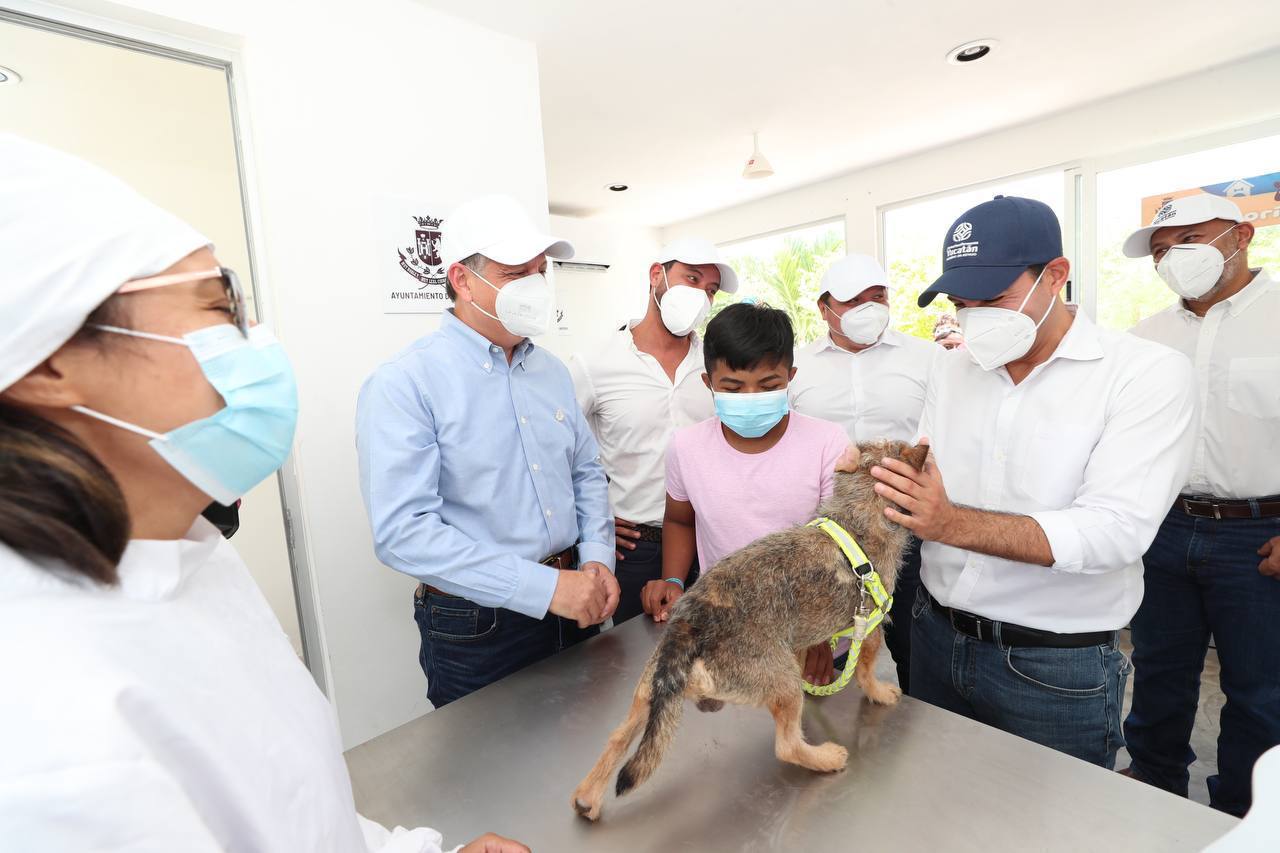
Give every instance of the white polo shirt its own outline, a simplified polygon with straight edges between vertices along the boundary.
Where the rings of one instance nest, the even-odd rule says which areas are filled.
[[[1147,550],[1189,470],[1194,436],[1196,397],[1192,367],[1182,354],[1122,332],[1100,329],[1079,312],[1052,357],[1015,385],[1004,368],[983,372],[962,349],[941,356],[928,387],[919,433],[930,438],[950,501],[979,509],[1030,516],[1043,528],[1056,562],[1050,568],[1017,562],[927,542],[922,547],[922,581],[940,603],[990,618],[1049,631],[1069,633],[1121,629],[1136,611],[1143,594],[1141,556]]]
[[[796,355],[797,375],[789,387],[792,406],[796,412],[842,424],[851,441],[885,438],[908,441],[915,437],[924,401],[929,372],[935,359],[946,351],[939,345],[887,329],[877,343],[855,354],[836,345],[829,334],[803,347]]]
[[[715,416],[713,397],[701,378],[704,370],[702,345],[696,335],[691,335],[689,352],[676,369],[674,383],[655,357],[638,349],[628,328],[613,332],[600,348],[588,354],[575,353],[568,362],[579,404],[599,443],[601,460],[610,479],[609,492],[614,515],[641,524],[661,526],[665,511],[665,454],[673,431]]]
[[[1167,345],[1185,354],[1194,363],[1199,401],[1200,419],[1196,435],[1190,475],[1182,490],[1186,493],[1236,499],[1267,497],[1280,494],[1280,283],[1265,270],[1256,270],[1252,282],[1235,295],[1211,307],[1202,319],[1180,302],[1138,323],[1132,330],[1135,335]]]

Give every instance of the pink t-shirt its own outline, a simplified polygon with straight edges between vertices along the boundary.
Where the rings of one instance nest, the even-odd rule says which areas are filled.
[[[784,435],[769,451],[751,455],[733,449],[724,437],[719,419],[715,418],[675,431],[666,456],[666,491],[672,498],[692,503],[696,518],[695,530],[700,570],[705,572],[724,557],[764,535],[813,520],[817,506],[832,494],[835,463],[849,444],[848,436],[840,425],[792,412]]]

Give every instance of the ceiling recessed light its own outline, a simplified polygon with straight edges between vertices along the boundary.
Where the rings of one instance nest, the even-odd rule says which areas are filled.
[[[0,85],[7,84],[16,84],[22,81],[21,75],[17,72],[4,66],[0,66]]]
[[[606,189],[612,192],[623,192],[628,190],[629,186],[624,183],[613,183],[606,185]]]
[[[988,38],[971,41],[956,47],[946,54],[947,63],[960,65],[978,61],[988,56],[998,44],[997,40]]]

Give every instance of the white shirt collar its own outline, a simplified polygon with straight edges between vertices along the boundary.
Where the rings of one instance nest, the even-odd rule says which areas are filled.
[[[1222,301],[1228,306],[1227,311],[1231,316],[1235,316],[1243,311],[1259,297],[1270,290],[1276,285],[1277,281],[1271,277],[1265,268],[1254,268],[1252,281],[1238,292]],[[1187,307],[1184,300],[1180,299],[1174,304],[1178,314],[1190,320],[1197,320],[1202,319]]]
[[[823,352],[828,350],[841,352],[847,355],[854,356],[867,352],[882,344],[890,346],[902,346],[902,333],[892,328],[886,328],[878,341],[865,349],[856,353],[848,350],[836,344],[830,331],[818,340],[819,344],[816,352]]]

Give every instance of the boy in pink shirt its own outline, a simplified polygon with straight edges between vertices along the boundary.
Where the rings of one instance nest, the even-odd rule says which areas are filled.
[[[704,571],[711,570],[720,559],[764,535],[812,520],[819,503],[832,495],[835,464],[848,445],[847,435],[840,425],[789,411],[787,385],[797,372],[793,364],[794,335],[787,313],[761,304],[738,303],[723,310],[708,326],[703,342],[705,371],[702,378],[714,396],[717,417],[674,432],[666,457],[667,500],[664,521],[663,580],[648,582],[642,594],[643,609],[662,622],[684,589],[695,553]],[[829,682],[833,665],[828,645],[811,648],[805,669],[813,683]]]

